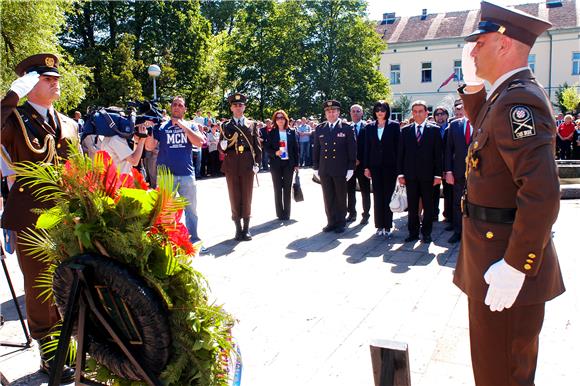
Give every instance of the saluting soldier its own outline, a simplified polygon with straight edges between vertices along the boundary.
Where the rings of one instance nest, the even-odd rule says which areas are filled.
[[[60,97],[59,60],[54,54],[44,53],[28,57],[18,64],[15,70],[19,78],[13,82],[10,89],[1,102],[1,131],[2,157],[7,164],[26,161],[56,164],[68,156],[68,140],[78,139],[78,124],[73,120],[57,112],[51,104]],[[32,338],[38,340],[41,357],[41,371],[49,374],[52,361],[42,345],[52,338],[47,336],[60,319],[56,306],[50,301],[43,302],[40,295],[43,290],[36,287],[36,280],[40,272],[44,271],[48,268],[48,264],[31,256],[22,241],[21,232],[34,226],[38,217],[31,209],[51,207],[54,203],[36,195],[36,188],[23,185],[23,181],[17,177],[9,193],[2,217],[2,227],[16,232],[16,248],[18,260],[24,278],[25,300],[28,324]],[[71,383],[74,377],[74,369],[65,366],[60,380],[64,383]],[[19,100],[27,95],[28,101],[21,106],[17,107]]]
[[[480,23],[477,30],[467,37],[462,60],[465,85],[459,89],[467,115],[476,131],[468,152],[462,240],[454,281],[468,296],[472,361],[476,385],[533,385],[537,361],[539,335],[544,317],[545,302],[561,294],[565,290],[551,233],[551,229],[558,216],[560,195],[557,169],[554,160],[555,125],[551,104],[544,90],[528,67],[528,55],[537,37],[550,27],[550,23],[525,13],[482,2]],[[491,82],[490,92],[486,93],[482,79]]]
[[[220,136],[220,150],[225,154],[221,170],[225,175],[227,183],[232,215],[236,228],[235,239],[239,241],[247,241],[252,239],[249,229],[249,222],[251,214],[251,207],[254,177],[259,170],[262,152],[259,140],[259,133],[255,122],[246,118],[244,114],[247,98],[243,94],[235,93],[227,97],[233,117],[222,124]]]
[[[313,168],[320,180],[327,219],[327,225],[323,228],[323,232],[333,231],[340,233],[344,232],[346,224],[347,202],[347,181],[353,177],[355,167],[357,146],[353,127],[346,123],[342,123],[339,118],[341,105],[337,100],[327,100],[323,106],[327,121],[317,126],[313,135],[314,139],[313,145]]]

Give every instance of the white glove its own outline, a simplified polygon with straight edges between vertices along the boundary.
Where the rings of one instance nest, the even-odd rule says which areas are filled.
[[[471,54],[472,51],[475,46],[476,42],[465,43],[462,54],[462,65],[463,79],[466,85],[473,86],[479,85],[483,84],[483,80],[476,75],[476,68],[474,60]]]
[[[489,286],[484,303],[489,306],[491,311],[501,311],[505,308],[510,308],[514,303],[524,283],[525,274],[517,270],[504,261],[506,260],[502,259],[490,266],[484,275],[484,279]]]
[[[353,177],[354,171],[355,170],[347,170],[346,176],[346,180],[348,181]]]
[[[223,151],[225,151],[227,147],[228,143],[228,141],[226,140],[222,140],[221,142],[220,140],[220,145]]]
[[[319,179],[319,174],[318,170],[314,170],[313,173],[313,175],[317,178],[315,179]]]
[[[11,85],[10,89],[16,93],[21,99],[28,94],[34,87],[38,83],[40,75],[35,71],[33,71],[22,76],[15,80]]]
[[[256,174],[259,172],[259,167],[258,165],[254,165],[252,168],[252,169],[255,175]]]

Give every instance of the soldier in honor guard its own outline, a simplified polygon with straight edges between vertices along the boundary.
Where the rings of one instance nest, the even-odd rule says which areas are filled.
[[[323,232],[334,231],[341,234],[345,229],[347,208],[346,204],[347,188],[347,181],[353,177],[356,161],[357,146],[353,127],[343,122],[339,119],[341,104],[335,100],[327,100],[323,106],[327,121],[317,126],[313,135],[313,168],[320,180],[327,219],[327,225],[323,228]]]
[[[550,100],[528,66],[528,55],[538,36],[552,26],[549,22],[519,11],[481,2],[481,20],[476,30],[466,38],[462,61],[465,84],[459,88],[467,117],[476,129],[467,155],[466,190],[464,196],[462,241],[453,282],[467,294],[473,372],[476,385],[533,385],[537,363],[539,336],[544,318],[545,302],[559,296],[565,290],[551,231],[558,215],[560,198],[558,174],[554,158],[555,126]],[[492,86],[487,93],[482,80],[487,80]]]
[[[259,166],[261,162],[262,151],[259,141],[259,134],[256,123],[246,118],[244,114],[247,98],[243,94],[235,93],[227,97],[233,117],[222,124],[220,136],[220,150],[225,154],[221,170],[225,175],[227,183],[232,215],[236,228],[235,241],[247,241],[252,239],[249,229],[249,222],[251,214],[251,207],[254,178],[259,170]]]
[[[1,131],[2,157],[7,164],[26,161],[57,164],[67,157],[69,141],[78,139],[78,125],[75,121],[56,111],[52,105],[60,96],[60,88],[59,59],[53,54],[44,53],[31,56],[25,59],[17,65],[15,71],[19,78],[13,82],[10,89],[1,102]],[[48,208],[53,205],[53,201],[44,201],[34,193],[37,188],[22,185],[23,181],[17,177],[10,191],[2,216],[2,228],[16,232],[16,251],[20,267],[23,273],[27,319],[31,335],[39,344],[41,360],[41,371],[49,374],[52,361],[42,345],[52,338],[48,335],[60,320],[56,306],[50,301],[43,302],[40,295],[43,290],[36,287],[36,280],[39,274],[48,268],[47,264],[31,256],[21,240],[21,232],[29,228],[33,228],[39,215],[31,210]],[[66,365],[61,378],[62,383],[71,383],[74,377],[74,370]],[[19,100],[27,95],[28,101],[17,108]]]

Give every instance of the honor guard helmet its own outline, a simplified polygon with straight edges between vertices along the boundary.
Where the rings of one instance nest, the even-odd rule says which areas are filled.
[[[335,100],[328,100],[324,102],[323,107],[324,110],[331,109],[339,109],[339,111],[341,107],[341,103],[339,101]]]
[[[227,99],[229,104],[239,103],[246,104],[247,100],[247,97],[244,95],[240,93],[235,93],[233,94],[229,95]]]
[[[509,9],[485,1],[481,1],[481,19],[477,29],[464,39],[468,42],[475,42],[480,35],[493,32],[497,32],[504,35],[519,41],[531,47],[534,45],[536,38],[552,26],[549,22],[524,12],[514,9]]]
[[[16,66],[15,71],[19,77],[31,72],[36,71],[40,75],[44,75],[57,77],[61,76],[58,70],[59,64],[59,60],[57,56],[53,54],[47,53],[43,53],[30,56],[23,60]]]

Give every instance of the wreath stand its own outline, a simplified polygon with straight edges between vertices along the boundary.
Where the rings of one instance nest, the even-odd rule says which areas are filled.
[[[94,286],[85,276],[85,271],[87,267],[78,263],[68,265],[73,274],[73,278],[68,302],[63,319],[63,324],[55,358],[50,375],[48,386],[58,386],[67,354],[69,344],[72,334],[76,316],[78,334],[77,339],[78,344],[76,362],[75,385],[94,385],[94,382],[88,382],[83,379],[84,383],[81,383],[81,377],[85,364],[87,349],[85,340],[87,336],[86,322],[87,316],[92,314],[98,322],[98,328],[102,328],[120,349],[131,363],[144,382],[151,386],[162,386],[161,382],[150,369],[143,365],[143,361],[130,351],[127,344],[123,340],[117,330],[104,314],[100,311],[96,300],[91,291]]]
[[[3,246],[0,243],[0,258],[1,262],[4,272],[11,294],[21,325],[26,341],[25,343],[16,343],[8,342],[4,341],[0,342],[0,346],[14,347],[23,348],[27,348],[31,347],[32,339],[24,321],[24,318],[12,283],[7,266],[5,260],[5,254]]]

